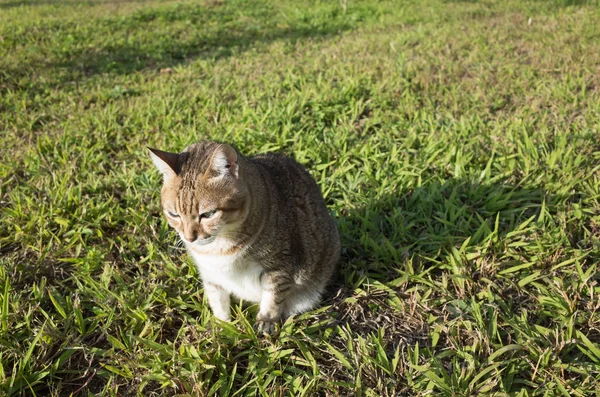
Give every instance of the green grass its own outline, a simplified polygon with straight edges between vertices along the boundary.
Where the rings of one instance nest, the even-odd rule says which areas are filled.
[[[0,0],[0,394],[50,396],[84,395],[359,396],[433,395],[596,396],[600,380],[600,10],[596,1],[347,1],[292,0],[272,1],[84,1]],[[340,277],[321,308],[285,322],[277,338],[258,338],[252,330],[256,306],[236,305],[235,322],[215,329],[196,272],[159,213],[160,178],[149,160],[146,145],[174,151],[202,138],[231,142],[246,154],[280,150],[296,157],[317,179],[336,218],[344,242]]]

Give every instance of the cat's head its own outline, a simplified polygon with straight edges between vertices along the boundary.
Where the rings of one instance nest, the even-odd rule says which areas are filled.
[[[248,191],[240,176],[238,153],[229,145],[203,141],[189,146],[181,153],[171,153],[149,148],[153,163],[163,175],[163,186],[161,196],[162,209],[170,226],[174,228],[185,242],[194,246],[201,246],[212,243],[219,234],[224,235],[231,233],[241,224],[247,214],[248,200]]]

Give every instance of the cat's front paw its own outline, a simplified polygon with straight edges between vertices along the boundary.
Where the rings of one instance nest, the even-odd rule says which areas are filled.
[[[276,328],[276,323],[278,322],[272,319],[266,319],[262,318],[264,319],[257,319],[255,326],[256,333],[260,335],[269,335],[273,334]]]

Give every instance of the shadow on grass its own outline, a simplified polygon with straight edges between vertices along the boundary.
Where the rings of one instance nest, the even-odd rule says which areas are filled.
[[[556,8],[576,6],[596,5],[600,5],[599,4],[598,0],[550,0],[552,1],[544,0],[536,0],[538,1],[542,1],[547,2],[552,6],[556,7]]]
[[[559,8],[564,7],[577,6],[594,5],[598,5],[598,0],[535,0],[538,2],[543,2],[548,4],[549,6]],[[448,3],[485,3],[479,0],[443,0],[443,2]]]
[[[396,291],[403,301],[404,310],[390,308],[386,291],[380,288],[369,289],[369,284],[378,283],[388,284],[402,277],[434,277],[437,272],[447,271],[451,273],[453,250],[458,250],[469,239],[468,244],[478,250],[491,244],[490,254],[499,254],[503,252],[506,238],[533,216],[536,220],[545,205],[546,213],[552,213],[559,198],[548,194],[540,189],[523,188],[501,184],[474,183],[468,180],[451,180],[443,183],[433,182],[414,189],[410,189],[339,216],[338,225],[342,238],[343,250],[339,276],[330,288],[324,302],[339,314],[339,322],[351,326],[354,331],[363,334],[375,332],[384,324],[388,331],[386,335],[396,343],[402,342],[411,344],[419,340],[422,345],[427,338],[427,316],[440,315],[440,309],[435,307],[419,308],[419,303],[401,289]],[[474,262],[473,267],[465,270],[469,278],[475,281],[486,276],[486,269],[478,268]],[[355,296],[355,287],[369,292],[362,296]],[[353,296],[351,305],[346,299]],[[417,307],[421,310],[408,310]]]
[[[374,279],[384,282],[396,274],[397,266],[414,255],[430,258],[437,258],[462,244],[470,237],[469,245],[479,244],[494,233],[500,240],[535,214],[539,215],[543,204],[550,210],[559,198],[550,196],[541,189],[523,188],[501,184],[474,183],[468,180],[451,180],[444,183],[431,183],[367,205],[338,219],[344,250],[342,262],[349,264],[345,271],[363,271]]]
[[[256,4],[251,6],[234,1],[224,3],[216,2],[212,5],[171,4],[157,8],[147,8],[119,18],[100,18],[85,26],[75,22],[57,21],[38,26],[33,26],[13,37],[5,37],[5,42],[16,48],[34,43],[45,41],[41,49],[49,55],[41,58],[38,63],[28,60],[26,64],[7,63],[7,68],[0,75],[0,88],[3,79],[16,82],[20,78],[36,78],[46,75],[46,81],[61,83],[76,81],[96,74],[128,74],[145,69],[173,68],[198,59],[219,59],[231,56],[281,40],[289,44],[302,40],[319,39],[338,34],[353,27],[360,17],[351,18],[343,14],[340,8],[332,6],[329,11],[317,13],[309,9],[284,12],[268,4]]]
[[[89,6],[108,4],[116,4],[137,3],[146,1],[144,0],[17,0],[15,1],[8,1],[0,2],[0,9],[6,9],[22,7],[49,6],[54,6],[91,5]]]

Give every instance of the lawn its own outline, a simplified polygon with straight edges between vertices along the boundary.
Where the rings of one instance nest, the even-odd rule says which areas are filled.
[[[540,1],[200,0],[0,0],[0,395],[76,396],[338,396],[597,395],[600,382],[600,41],[600,8],[597,1],[555,0]],[[196,271],[160,213],[160,177],[151,163],[146,146],[176,151],[202,138],[226,141],[248,155],[277,150],[293,156],[315,176],[340,229],[343,249],[339,275],[320,308],[287,321],[275,337],[258,337],[252,329],[258,307],[236,302],[233,324],[217,324],[210,314]]]

